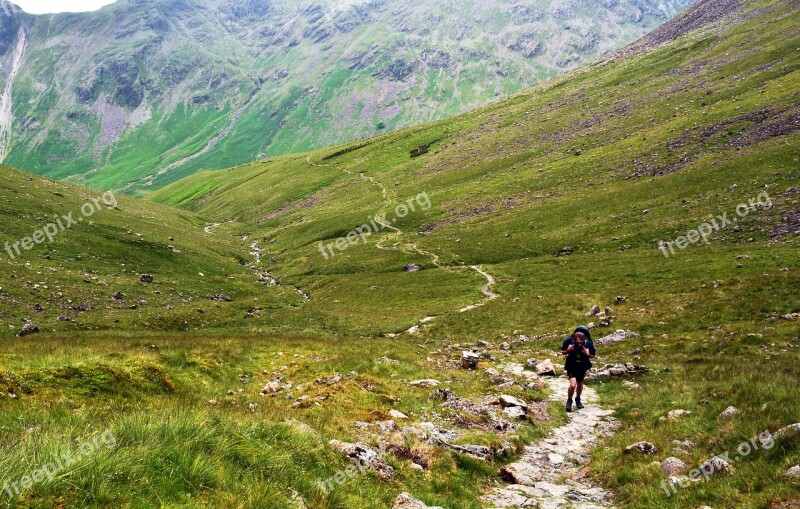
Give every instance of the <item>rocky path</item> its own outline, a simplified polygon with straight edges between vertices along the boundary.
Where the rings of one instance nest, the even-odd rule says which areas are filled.
[[[583,470],[592,449],[600,439],[613,433],[618,423],[612,416],[613,412],[597,406],[597,393],[587,386],[582,398],[586,407],[569,415],[569,423],[551,430],[547,437],[536,444],[528,446],[518,461],[503,468],[501,472],[504,479],[511,484],[494,489],[481,499],[488,508],[508,508],[527,507],[545,509],[604,509],[613,508],[613,496],[584,475]],[[564,403],[567,378],[546,378],[546,383],[551,392],[550,400]]]

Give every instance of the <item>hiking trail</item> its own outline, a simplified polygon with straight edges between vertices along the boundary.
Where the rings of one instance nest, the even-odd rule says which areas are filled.
[[[618,426],[616,419],[612,417],[613,411],[598,406],[596,390],[585,386],[582,399],[586,408],[569,413],[569,423],[550,430],[549,434],[538,443],[527,446],[518,461],[504,467],[501,473],[503,479],[511,484],[493,489],[480,500],[492,509],[526,507],[545,509],[613,509],[613,496],[586,476],[583,470],[590,457],[591,449],[597,445],[598,440],[613,434]],[[563,377],[544,379],[551,393],[549,400],[564,405],[568,381]]]
[[[419,248],[416,243],[403,243],[401,239],[404,232],[392,224],[382,219],[383,214],[390,208],[392,204],[398,201],[396,196],[392,197],[384,184],[371,176],[366,176],[363,172],[357,175],[363,180],[369,182],[381,191],[383,202],[382,207],[374,216],[377,223],[392,232],[384,235],[382,239],[377,242],[376,248],[380,250],[393,251],[400,251],[407,254],[416,253],[430,258],[433,265],[440,269],[453,272],[467,270],[472,270],[485,279],[487,283],[481,290],[485,298],[480,302],[472,304],[458,310],[461,313],[473,310],[482,307],[488,302],[494,300],[500,296],[492,290],[496,283],[495,278],[478,265],[466,266],[448,266],[440,263],[440,255]],[[307,156],[307,163],[312,166],[324,168],[334,168],[352,176],[353,172],[337,165],[325,165],[312,162],[311,156]],[[436,317],[426,316],[416,325],[405,331],[412,334],[418,332],[421,326],[435,320]],[[387,241],[396,240],[394,244],[387,247]]]

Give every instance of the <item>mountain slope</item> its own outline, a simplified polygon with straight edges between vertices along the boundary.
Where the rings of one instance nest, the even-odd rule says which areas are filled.
[[[60,179],[71,178],[99,188],[122,188],[134,192],[159,187],[202,168],[222,168],[267,156],[321,147],[463,112],[590,61],[637,38],[682,10],[691,0],[623,0],[610,2],[542,0],[441,3],[419,0],[338,2],[331,0],[298,5],[284,0],[242,3],[225,0],[122,0],[95,13],[31,17],[16,11],[0,40],[0,59],[6,76],[17,32],[11,26],[22,26],[28,38],[24,61],[13,90],[14,136],[7,164]],[[11,5],[3,0],[3,12],[12,13]]]
[[[507,506],[529,504],[544,486],[509,486],[508,463],[520,457],[521,445],[537,441],[564,423],[563,401],[548,407],[545,385],[527,366],[535,359],[558,361],[562,339],[587,320],[596,339],[618,328],[639,333],[619,342],[600,342],[596,363],[636,363],[651,368],[635,380],[614,378],[589,381],[601,400],[585,402],[613,409],[620,426],[588,459],[582,452],[563,458],[581,477],[554,481],[577,489],[554,494],[603,505],[581,487],[602,486],[619,508],[680,509],[703,506],[785,508],[797,503],[797,485],[785,473],[800,462],[796,402],[800,307],[798,83],[800,4],[790,0],[744,1],[726,16],[662,44],[618,55],[470,114],[347,145],[192,176],[153,195],[162,204],[126,198],[57,238],[0,265],[0,316],[9,326],[0,351],[0,469],[15,483],[36,466],[110,429],[118,441],[55,476],[11,496],[10,505],[89,507],[161,506],[371,509],[391,506],[403,491],[443,509],[483,509],[482,494],[506,487]],[[31,233],[56,214],[68,214],[99,193],[3,168],[0,207],[14,239]],[[676,456],[692,470],[713,456],[728,454],[734,464],[730,475],[670,488],[659,463]],[[392,478],[358,470],[329,443],[333,440],[367,444],[394,469]],[[525,399],[531,421],[496,421],[500,393]],[[715,221],[707,242],[684,246],[677,239]],[[26,318],[34,318],[45,334],[11,339]],[[656,446],[653,456],[623,452],[627,446],[645,440]],[[56,321],[49,308],[78,305],[70,322]],[[462,351],[479,353],[477,370],[463,369]],[[606,316],[586,316],[594,305],[614,307]],[[766,443],[758,439],[781,429],[787,433]],[[224,303],[207,297],[221,291],[234,300]],[[138,280],[141,270],[155,276],[152,284]],[[702,1],[695,10],[720,5]],[[110,293],[124,291],[121,304]]]

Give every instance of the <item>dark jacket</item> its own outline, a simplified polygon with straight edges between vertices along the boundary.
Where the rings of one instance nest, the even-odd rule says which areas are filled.
[[[574,371],[575,369],[584,370],[584,371],[589,370],[592,366],[590,359],[581,352],[574,350],[566,356],[565,369],[568,371]],[[585,346],[593,356],[597,355],[591,336],[590,331],[585,327],[578,327],[574,333],[581,332],[586,336]],[[566,350],[571,345],[575,344],[574,335],[564,340],[562,347],[562,351]]]

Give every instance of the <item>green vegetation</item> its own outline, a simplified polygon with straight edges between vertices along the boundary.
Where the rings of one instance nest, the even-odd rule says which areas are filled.
[[[16,259],[0,262],[0,315],[7,326],[0,352],[0,381],[17,397],[0,397],[0,469],[15,480],[50,457],[110,428],[120,443],[50,482],[39,483],[12,506],[299,507],[359,508],[388,507],[402,490],[447,509],[480,507],[479,496],[499,479],[499,467],[561,417],[528,424],[505,436],[470,427],[470,416],[443,410],[427,389],[409,387],[407,381],[434,377],[459,396],[485,402],[499,393],[485,369],[555,356],[561,340],[594,304],[614,307],[612,328],[594,327],[595,337],[620,327],[638,332],[641,338],[600,349],[599,362],[636,362],[652,368],[633,391],[618,381],[593,384],[621,421],[620,431],[596,452],[589,466],[594,477],[618,494],[617,506],[635,508],[784,507],[796,500],[797,484],[782,475],[800,460],[797,440],[783,440],[736,463],[733,475],[664,496],[660,482],[667,479],[652,462],[675,455],[673,440],[694,442],[685,460],[694,466],[755,436],[795,422],[799,329],[790,314],[800,312],[798,77],[800,10],[795,2],[751,1],[736,17],[689,34],[654,50],[611,58],[472,113],[346,145],[190,176],[153,194],[151,202],[120,198],[119,204]],[[397,473],[390,481],[362,474],[325,495],[318,484],[349,465],[327,441],[379,441],[353,423],[385,421],[393,408],[411,416],[410,423],[432,421],[463,432],[457,443],[512,447],[489,463],[409,437],[406,451],[384,454]],[[12,241],[29,234],[55,213],[75,212],[95,192],[35,178],[4,167],[0,195],[4,233]],[[665,257],[658,248],[720,214],[736,217],[736,207],[767,191],[773,207],[756,209],[702,242]],[[384,212],[391,225],[327,258],[318,250]],[[474,373],[458,368],[460,347],[487,340],[489,355]],[[425,192],[433,207],[396,218],[395,206]],[[623,455],[623,448],[642,439],[660,449],[652,458]],[[294,387],[260,398],[259,389],[278,376]],[[27,318],[45,333],[12,339]],[[425,473],[413,471],[408,451],[431,459]],[[516,387],[512,393],[531,401],[543,400],[542,390]],[[693,412],[678,421],[661,421],[667,412],[680,408]],[[740,412],[728,421],[717,416],[731,404]],[[322,379],[339,372],[343,379],[330,385]],[[153,284],[139,281],[142,273],[155,276]],[[422,270],[405,272],[411,262]]]
[[[7,58],[21,23],[30,35],[22,67],[13,87],[14,133],[11,152],[4,163],[53,178],[74,179],[95,188],[123,190],[130,195],[143,195],[202,169],[220,169],[269,156],[315,149],[462,113],[584,64],[640,37],[684,9],[690,0],[619,0],[613,5],[590,4],[571,10],[552,0],[529,0],[513,6],[504,1],[474,2],[443,5],[417,0],[399,6],[322,0],[304,6],[288,0],[249,3],[236,0],[121,1],[98,11],[67,16],[30,16],[5,7],[0,15],[0,57]],[[520,40],[541,44],[535,52]],[[0,69],[0,83],[5,81],[7,70]]]

